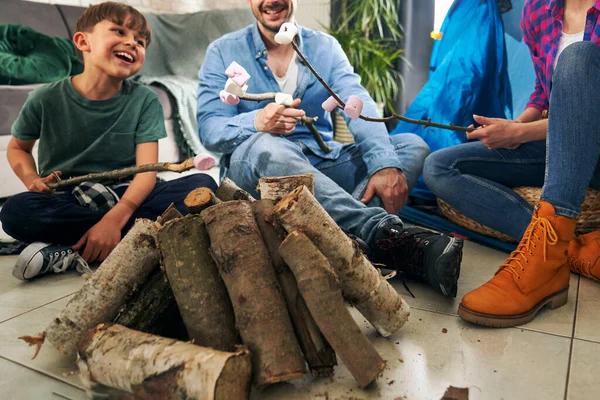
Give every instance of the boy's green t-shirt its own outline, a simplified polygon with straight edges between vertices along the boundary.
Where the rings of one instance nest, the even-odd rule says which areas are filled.
[[[13,136],[22,140],[39,140],[38,157],[38,167],[40,176],[44,177],[55,171],[61,171],[64,178],[130,167],[136,164],[136,144],[155,141],[166,136],[163,111],[157,96],[153,90],[139,83],[128,80],[124,81],[120,93],[107,100],[96,101],[87,99],[77,92],[72,85],[70,77],[60,81],[46,85],[30,93],[20,113],[11,130]]]

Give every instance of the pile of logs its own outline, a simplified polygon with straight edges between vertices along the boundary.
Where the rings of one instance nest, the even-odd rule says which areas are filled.
[[[261,179],[259,189],[262,199],[257,201],[227,178],[215,193],[205,188],[196,189],[184,199],[190,214],[183,216],[172,206],[156,221],[140,219],[40,337],[23,337],[27,342],[40,346],[46,338],[59,350],[77,360],[85,386],[91,389],[98,385],[119,389],[138,398],[197,399],[246,399],[251,381],[259,388],[278,382],[300,378],[310,371],[316,376],[332,376],[338,355],[361,387],[365,387],[381,376],[385,363],[353,319],[343,300],[349,301],[384,336],[390,336],[405,323],[409,314],[408,305],[313,197],[313,175]]]

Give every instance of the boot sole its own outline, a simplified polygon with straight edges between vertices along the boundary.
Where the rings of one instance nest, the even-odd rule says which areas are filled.
[[[546,306],[553,310],[558,308],[566,304],[568,300],[568,287],[548,296],[535,305],[532,309],[525,313],[514,315],[495,315],[476,312],[465,307],[461,304],[459,305],[458,314],[463,320],[479,325],[498,328],[510,327],[522,325],[534,319],[539,310]]]
[[[454,237],[452,237],[452,241],[450,241],[447,248],[436,262],[435,271],[437,272],[437,276],[443,278],[437,279],[437,284],[442,294],[451,297],[456,297],[457,293],[457,284],[459,277],[463,254],[462,250],[464,243],[463,239]]]

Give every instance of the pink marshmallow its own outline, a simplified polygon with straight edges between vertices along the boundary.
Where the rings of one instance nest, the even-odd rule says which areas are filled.
[[[348,98],[344,111],[351,119],[355,119],[359,118],[363,108],[363,101],[358,97],[353,95]]]
[[[216,163],[214,158],[211,156],[207,154],[199,154],[194,157],[194,164],[195,168],[201,171],[207,170],[210,169],[215,166]]]
[[[326,111],[331,112],[337,108],[339,104],[333,96],[330,96],[327,100],[322,103],[322,108]]]
[[[245,69],[240,65],[236,62],[234,60],[226,70],[225,73],[232,80],[240,87],[244,87],[250,78],[251,77]]]
[[[220,92],[220,98],[223,103],[231,105],[235,105],[239,104],[240,100],[240,98],[239,97],[224,90],[223,90],[221,91]]]

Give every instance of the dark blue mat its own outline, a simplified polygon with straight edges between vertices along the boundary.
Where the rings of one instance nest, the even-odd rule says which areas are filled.
[[[509,253],[517,248],[515,243],[508,243],[488,236],[477,233],[435,215],[431,214],[410,206],[405,206],[399,214],[404,221],[428,228],[449,233],[454,233],[469,240],[486,246],[492,248]]]

